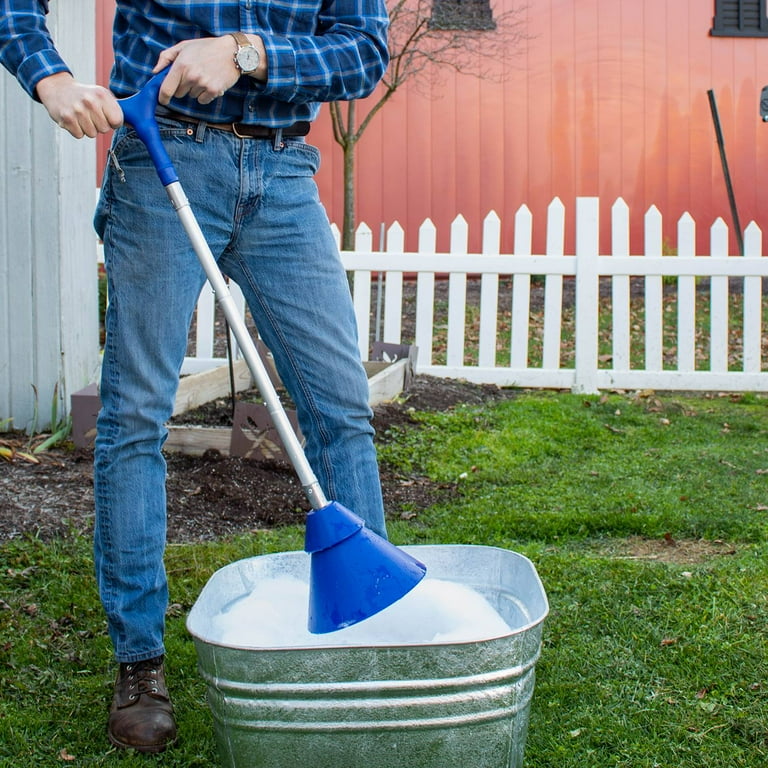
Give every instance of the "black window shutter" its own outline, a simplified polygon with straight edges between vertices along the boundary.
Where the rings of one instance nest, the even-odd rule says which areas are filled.
[[[715,0],[715,14],[711,34],[715,36],[748,36],[753,37],[768,36],[768,19],[766,15],[766,0]]]
[[[430,24],[433,29],[450,30],[490,30],[495,29],[495,22],[489,0],[434,0]]]

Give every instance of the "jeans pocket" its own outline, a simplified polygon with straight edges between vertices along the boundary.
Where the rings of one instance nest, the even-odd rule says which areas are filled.
[[[284,146],[278,153],[279,162],[276,175],[303,176],[314,176],[320,167],[321,157],[320,152],[316,146],[306,143],[302,138],[285,138]]]

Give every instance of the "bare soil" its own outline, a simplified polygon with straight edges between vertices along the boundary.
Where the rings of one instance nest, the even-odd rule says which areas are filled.
[[[172,454],[167,455],[168,542],[186,542],[215,539],[222,536],[278,526],[303,523],[308,506],[292,468],[287,464],[227,457],[214,450],[200,457]],[[29,463],[18,455],[10,462],[0,460],[0,541],[31,535],[45,539],[90,531],[93,523],[93,451],[72,449],[71,444],[39,454],[40,464]],[[461,403],[481,404],[515,396],[514,392],[491,385],[476,385],[465,381],[416,376],[403,396],[394,401],[376,407],[374,421],[378,441],[390,439],[392,427],[415,424],[411,411],[445,410]],[[431,505],[454,494],[453,486],[436,484],[422,476],[404,476],[382,465],[382,487],[388,516],[394,518]],[[195,411],[195,423],[210,425],[225,424],[232,406],[228,400],[219,400]],[[27,441],[23,435],[2,435],[3,439],[22,452]]]

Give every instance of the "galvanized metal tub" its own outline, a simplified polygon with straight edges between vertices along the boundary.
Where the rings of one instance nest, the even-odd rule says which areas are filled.
[[[536,662],[540,653],[543,622],[549,610],[546,595],[532,562],[517,553],[493,547],[454,545],[428,545],[403,548],[427,565],[429,577],[458,582],[483,594],[512,628],[508,635],[468,643],[287,648],[242,648],[218,644],[212,640],[211,619],[227,604],[250,593],[258,580],[288,575],[309,579],[309,556],[299,551],[250,558],[225,566],[211,577],[189,614],[187,627],[195,641],[200,672],[205,679],[222,764],[228,768],[447,768],[518,768],[522,766]]]

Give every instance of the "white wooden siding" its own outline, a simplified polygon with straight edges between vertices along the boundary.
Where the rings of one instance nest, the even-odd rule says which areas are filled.
[[[32,101],[5,70],[0,68],[0,423],[12,417],[14,428],[30,428],[37,401],[40,429],[48,424],[54,390],[58,391],[62,414],[67,410],[69,395],[92,381],[98,361],[97,285],[92,224],[96,151],[94,141],[73,139],[53,123],[42,106]],[[54,38],[77,78],[90,83],[95,79],[94,0],[74,0],[68,3],[51,3],[49,23]]]

